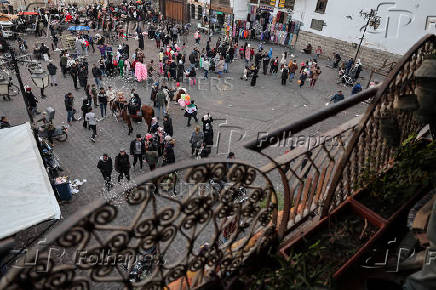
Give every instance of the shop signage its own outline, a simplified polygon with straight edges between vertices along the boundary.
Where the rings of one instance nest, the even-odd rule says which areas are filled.
[[[214,4],[211,3],[210,8],[211,9],[216,11],[220,11],[227,14],[233,14],[233,9],[230,7]]]

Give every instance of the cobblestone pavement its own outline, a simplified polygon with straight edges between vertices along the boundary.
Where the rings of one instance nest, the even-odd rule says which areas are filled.
[[[220,134],[220,141],[212,155],[226,156],[228,151],[234,151],[238,158],[259,167],[269,161],[255,152],[248,151],[241,146],[260,132],[266,132],[305,117],[323,108],[331,95],[339,88],[336,84],[337,72],[326,67],[327,60],[320,60],[322,73],[315,88],[309,88],[308,82],[304,88],[299,88],[295,80],[285,86],[281,86],[280,74],[264,76],[260,71],[256,87],[250,87],[250,83],[240,79],[244,63],[238,58],[229,67],[230,72],[224,75],[227,85],[223,79],[199,80],[196,87],[189,88],[187,83],[183,84],[198,105],[200,117],[209,112],[214,118],[215,139]],[[129,137],[127,126],[110,116],[97,124],[98,136],[95,144],[90,141],[90,132],[82,127],[81,122],[75,122],[69,129],[69,140],[64,143],[56,143],[54,150],[59,155],[66,174],[73,178],[87,179],[87,183],[81,188],[79,193],[73,196],[72,202],[62,205],[61,209],[64,218],[71,216],[78,210],[85,207],[102,195],[103,180],[96,166],[99,158],[104,152],[108,153],[114,158],[121,147],[127,149],[133,137],[136,133],[146,134],[146,124],[134,124],[134,133]],[[85,95],[83,90],[74,90],[71,77],[64,78],[58,70],[59,86],[46,88],[47,98],[39,101],[39,111],[51,106],[56,109],[55,124],[59,125],[67,120],[64,102],[64,95],[71,91],[75,97],[75,109],[80,112],[81,100]],[[171,103],[170,108],[176,140],[176,161],[190,159],[190,147],[188,140],[194,127],[187,128],[183,112],[178,105]],[[12,102],[0,101],[0,115],[7,115],[12,125],[27,121],[22,96],[16,96]],[[144,104],[150,104],[150,90],[142,84],[117,78],[104,78],[104,88],[110,85],[116,90],[130,91],[130,88],[136,88]],[[365,105],[360,105],[308,130],[308,134],[315,135],[326,131],[351,118],[364,112]],[[158,52],[153,41],[145,39],[145,53],[147,59],[157,59]],[[22,66],[21,70],[25,85],[32,85],[34,91],[39,98],[39,90],[34,87],[26,68]],[[278,46],[263,45],[265,49],[273,48],[273,55],[281,57],[286,48]],[[51,42],[45,37],[35,39],[31,35],[27,40],[30,48],[36,42]],[[90,69],[99,57],[98,50],[89,57]],[[131,55],[137,46],[137,41],[130,39],[129,43]],[[59,53],[51,51],[51,57],[59,67]],[[134,169],[132,173],[133,177],[146,173],[148,169],[140,170]],[[193,47],[193,38],[189,37],[186,53]],[[283,152],[288,148],[276,148],[272,153],[277,155]],[[296,57],[299,62],[308,58],[296,52]],[[367,84],[367,73],[363,72],[362,86]],[[350,94],[351,88],[343,88],[346,96]],[[204,36],[200,47],[205,47],[206,40]],[[89,83],[94,83],[90,72]],[[211,45],[215,45],[216,38],[214,37]],[[252,46],[257,47],[257,43],[252,42]],[[198,76],[203,74],[198,71]]]

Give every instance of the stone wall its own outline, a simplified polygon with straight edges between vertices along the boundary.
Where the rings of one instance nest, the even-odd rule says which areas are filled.
[[[324,56],[331,58],[334,52],[337,52],[341,55],[343,62],[350,58],[354,58],[357,50],[357,45],[343,41],[334,38],[321,36],[311,32],[304,31],[300,31],[298,37],[296,44],[296,49],[300,50],[306,47],[309,42],[314,50],[318,45],[322,48]],[[378,70],[380,69],[384,72],[389,72],[391,69],[390,65],[394,62],[397,62],[401,57],[401,56],[377,49],[369,48],[362,45],[358,57],[365,68],[375,69]]]

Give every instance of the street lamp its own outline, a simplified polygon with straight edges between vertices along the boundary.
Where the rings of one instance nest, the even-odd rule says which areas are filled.
[[[41,89],[41,97],[43,98],[47,97],[44,94],[44,88],[48,87],[49,83],[49,77],[47,72],[46,72],[41,68],[36,68],[32,70],[30,70],[31,76],[33,82],[37,87]]]
[[[359,12],[360,16],[367,20],[367,22],[360,30],[364,29],[362,37],[360,38],[360,42],[355,56],[353,60],[354,64],[356,60],[360,51],[361,46],[365,36],[368,26],[370,26],[374,28],[375,31],[380,25],[381,17],[377,15],[377,10],[373,9],[372,9],[368,12],[366,12],[362,10]]]

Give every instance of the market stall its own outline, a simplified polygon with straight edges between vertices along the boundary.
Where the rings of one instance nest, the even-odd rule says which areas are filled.
[[[242,39],[255,39],[280,45],[293,47],[297,39],[302,23],[293,19],[292,15],[288,9],[279,9],[275,15],[273,12],[273,7],[266,5],[257,6],[251,4],[247,20],[241,20],[235,21],[235,24],[233,32],[233,36]]]
[[[36,224],[49,219],[59,219],[61,215],[60,209],[56,199],[34,137],[31,127],[29,122],[21,125],[0,130],[0,177],[0,218],[0,239],[9,236]]]

